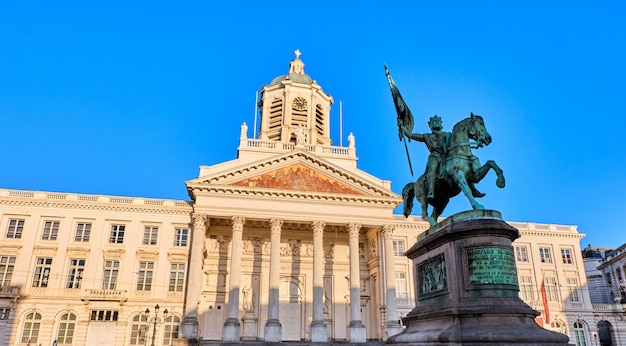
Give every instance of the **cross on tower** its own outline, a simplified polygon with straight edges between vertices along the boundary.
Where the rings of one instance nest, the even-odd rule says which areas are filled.
[[[301,51],[300,53],[299,49],[296,49],[294,52],[295,56],[296,54],[296,59],[299,59],[300,54],[301,56]]]

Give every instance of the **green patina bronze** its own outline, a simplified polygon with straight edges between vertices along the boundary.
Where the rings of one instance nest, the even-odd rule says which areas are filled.
[[[447,284],[445,257],[442,255],[425,262],[418,266],[418,278],[420,296],[442,291],[446,290],[448,285]]]
[[[508,248],[489,247],[485,248],[471,248],[467,249],[467,257],[469,276],[469,285],[497,284],[518,285],[516,268],[513,251]]]
[[[452,132],[444,132],[441,119],[436,115],[430,118],[429,125],[431,133],[413,133],[414,119],[409,109],[385,66],[386,75],[389,83],[397,114],[397,123],[399,131],[399,138],[404,141],[408,157],[407,139],[425,143],[430,153],[426,165],[425,173],[418,178],[416,182],[407,184],[403,189],[404,216],[408,217],[412,211],[414,198],[420,202],[422,219],[428,221],[432,225],[436,225],[438,217],[442,214],[450,199],[462,192],[468,200],[474,210],[486,208],[475,200],[486,195],[476,189],[475,184],[481,181],[492,168],[497,176],[496,185],[502,189],[505,185],[505,180],[502,169],[491,159],[481,166],[479,159],[472,154],[472,150],[491,144],[492,139],[486,128],[482,117],[471,113],[469,117],[457,123],[453,128]],[[432,213],[428,215],[428,205],[432,205]],[[413,172],[409,156],[409,165],[412,175]]]

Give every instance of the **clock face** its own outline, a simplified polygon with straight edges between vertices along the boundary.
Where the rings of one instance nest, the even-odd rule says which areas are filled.
[[[301,111],[307,109],[307,100],[302,97],[295,97],[293,101],[293,109]]]

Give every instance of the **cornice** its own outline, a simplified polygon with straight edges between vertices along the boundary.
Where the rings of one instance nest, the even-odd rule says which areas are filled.
[[[43,200],[36,200],[14,199],[0,198],[0,205],[5,205],[31,207],[39,207],[56,208],[73,209],[94,210],[107,211],[126,212],[149,213],[167,214],[176,215],[187,215],[191,213],[192,209],[191,202],[186,202],[189,206],[165,207],[154,207],[135,205],[121,205],[116,203],[104,204],[106,202],[63,202],[59,201],[51,202]]]
[[[571,238],[580,239],[584,237],[584,235],[579,233],[565,233],[550,231],[542,231],[520,230],[518,229],[522,236],[531,236],[548,237],[552,237]]]
[[[251,188],[232,186],[194,185],[195,192],[202,191],[210,194],[229,195],[249,199],[260,199],[270,197],[296,199],[315,202],[322,201],[329,203],[355,203],[397,206],[402,202],[397,198],[390,197],[359,195],[339,195],[315,193],[303,191],[291,190],[279,190]]]

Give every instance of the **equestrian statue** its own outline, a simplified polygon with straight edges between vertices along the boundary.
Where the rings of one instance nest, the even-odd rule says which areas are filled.
[[[414,121],[412,114],[403,99],[388,70],[385,65],[386,75],[389,83],[397,114],[397,122],[400,140],[404,142],[405,148],[409,162],[409,166],[412,176],[413,172],[408,152],[407,139],[425,143],[430,153],[428,157],[425,172],[414,182],[409,183],[403,188],[402,195],[404,204],[403,211],[404,216],[408,217],[412,212],[414,198],[420,202],[422,219],[429,222],[431,226],[436,224],[438,217],[442,214],[450,199],[462,192],[468,200],[473,209],[486,209],[475,199],[486,196],[475,188],[475,184],[481,181],[492,168],[497,176],[496,185],[502,189],[505,185],[505,180],[502,169],[492,160],[488,160],[482,167],[479,160],[471,151],[490,144],[492,139],[485,127],[484,121],[481,116],[470,113],[470,117],[463,119],[454,126],[451,133],[443,131],[442,121],[440,117],[436,115],[430,118],[429,125],[431,133],[413,133]],[[432,205],[432,213],[428,216],[428,205]]]

